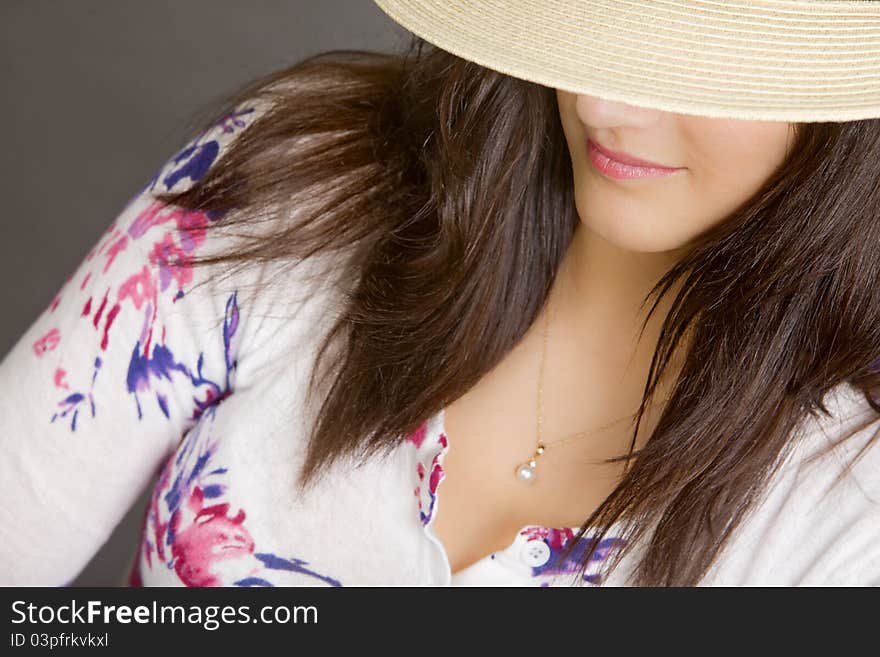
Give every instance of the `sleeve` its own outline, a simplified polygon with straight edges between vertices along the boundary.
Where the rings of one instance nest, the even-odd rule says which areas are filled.
[[[830,548],[826,566],[823,570],[826,574],[820,585],[839,586],[880,587],[880,510],[876,509],[865,514],[852,523],[841,536],[838,549]]]
[[[778,570],[786,574],[786,580],[801,586],[880,586],[880,479],[877,474],[880,463],[880,417],[866,402],[861,391],[849,384],[837,387],[839,392],[831,403],[837,409],[831,416],[807,424],[815,427],[813,436],[805,445],[804,458],[795,462],[793,484],[781,508],[786,512],[778,514],[779,526],[773,528],[786,547],[779,560]]]
[[[191,267],[191,258],[211,248],[212,232],[205,227],[218,217],[163,204],[154,197],[157,191],[175,191],[204,175],[223,150],[253,120],[254,108],[240,107],[183,148],[127,203],[50,302],[0,362],[0,512],[0,585],[68,585],[103,544],[185,434],[209,406],[217,404],[233,391],[240,336],[238,294],[215,283],[209,266]]]
[[[844,406],[840,415],[844,418],[838,425],[829,421],[830,428],[822,431],[823,447],[837,443],[855,429],[854,433],[817,462],[804,478],[805,490],[810,479],[816,480],[813,489],[805,495],[804,540],[793,552],[790,562],[805,573],[799,584],[817,586],[880,586],[880,479],[877,472],[880,467],[880,421],[875,411],[865,403],[862,392],[849,385],[842,391],[848,393],[844,400],[851,398],[857,403],[855,412]],[[836,485],[839,476],[844,480]]]

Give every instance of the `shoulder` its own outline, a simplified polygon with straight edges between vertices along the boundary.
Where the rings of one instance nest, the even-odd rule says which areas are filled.
[[[187,141],[165,162],[148,182],[143,192],[149,194],[182,191],[203,177],[218,160],[225,150],[251,126],[267,109],[266,104],[256,99],[241,103],[204,127],[199,133]]]
[[[880,416],[869,404],[860,390],[845,382],[830,390],[823,401],[830,414],[808,415],[794,432],[792,449],[768,483],[760,498],[743,519],[707,576],[706,582],[713,585],[855,585],[880,584],[880,435]]]
[[[182,298],[167,306],[175,316],[188,314],[187,321],[197,320],[189,309],[195,308],[215,324],[233,309],[238,330],[235,341],[245,373],[238,374],[242,383],[255,374],[252,370],[286,366],[306,353],[303,341],[313,341],[324,329],[317,324],[335,318],[339,305],[340,275],[347,270],[340,263],[346,254],[332,251],[315,253],[306,258],[285,258],[263,260],[255,256],[240,265],[226,263],[186,268],[187,256],[207,257],[224,254],[245,245],[251,246],[254,239],[263,239],[296,222],[304,208],[295,203],[283,208],[244,207],[232,209],[235,221],[226,223],[224,215],[188,211],[157,201],[156,195],[184,191],[207,175],[239,139],[273,108],[271,95],[261,95],[242,102],[181,147],[160,169],[133,203],[136,207],[126,214],[131,225],[150,229],[152,224],[177,225],[172,238],[167,230],[156,228],[152,240],[142,240],[152,250],[157,240],[171,241],[170,247],[180,253],[191,288],[189,307]],[[296,138],[297,143],[309,140],[308,136]],[[210,308],[198,309],[210,300]]]
[[[880,422],[880,415],[870,404],[862,391],[847,382],[843,382],[828,392],[823,401],[829,413],[808,416],[798,428],[797,442],[787,465],[795,469],[798,483],[806,487],[826,482],[832,487],[828,494],[833,502],[840,495],[853,502],[861,496],[866,507],[880,508]],[[842,490],[837,493],[832,492],[839,485]]]

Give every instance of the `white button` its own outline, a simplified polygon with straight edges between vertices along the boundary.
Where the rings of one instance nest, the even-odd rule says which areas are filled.
[[[541,539],[531,539],[525,543],[521,551],[521,558],[526,564],[532,567],[539,567],[545,564],[550,559],[551,553],[550,547]]]

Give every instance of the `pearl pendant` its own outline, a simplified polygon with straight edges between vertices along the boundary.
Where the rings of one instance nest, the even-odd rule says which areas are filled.
[[[515,475],[518,480],[527,483],[531,483],[535,480],[536,474],[535,468],[536,464],[536,460],[532,459],[531,460],[518,466],[515,471]]]

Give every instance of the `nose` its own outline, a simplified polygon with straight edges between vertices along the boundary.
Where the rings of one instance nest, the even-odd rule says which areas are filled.
[[[575,103],[576,112],[580,120],[586,125],[595,129],[612,128],[644,128],[659,123],[667,113],[660,110],[635,106],[620,101],[616,101],[580,94],[576,96]]]

